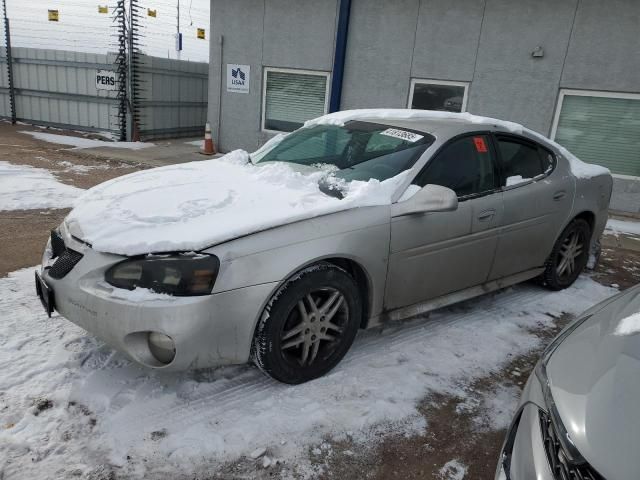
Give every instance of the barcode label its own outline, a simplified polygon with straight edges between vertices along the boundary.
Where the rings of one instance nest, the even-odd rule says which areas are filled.
[[[380,134],[396,138],[407,141],[413,143],[423,138],[423,136],[412,132],[391,128],[381,131]]]

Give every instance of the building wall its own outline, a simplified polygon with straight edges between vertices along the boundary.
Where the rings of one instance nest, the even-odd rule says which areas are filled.
[[[341,108],[407,107],[412,78],[469,82],[467,111],[517,122],[546,135],[550,135],[560,88],[640,93],[640,0],[393,0],[352,0]],[[238,148],[254,150],[271,135],[261,131],[262,68],[266,66],[331,71],[339,0],[212,0],[211,13],[212,20],[209,118],[213,125],[215,139],[220,124],[219,146],[223,151]],[[221,63],[251,64],[251,93],[246,95],[220,91]],[[615,182],[621,193],[619,207],[628,211],[629,193],[633,204],[636,186]],[[544,49],[544,57],[534,59],[532,52],[539,46]],[[222,54],[217,42],[223,36]],[[219,110],[217,99],[221,96],[223,104]]]
[[[337,0],[233,0],[212,0],[210,10],[211,14],[209,116],[214,140],[219,142],[218,148],[224,151],[240,148],[253,151],[268,139],[269,135],[261,131],[261,118],[263,67],[297,68],[309,70],[331,71],[333,61],[337,8]],[[226,93],[226,66],[228,64],[248,64],[251,68],[249,94]]]

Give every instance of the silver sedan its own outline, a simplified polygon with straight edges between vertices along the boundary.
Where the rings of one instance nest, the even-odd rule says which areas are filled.
[[[56,311],[149,368],[172,370],[254,362],[267,374],[286,383],[300,383],[327,373],[344,357],[359,330],[419,314],[536,277],[551,290],[571,286],[597,248],[606,223],[613,179],[605,168],[584,164],[556,144],[524,128],[496,120],[446,112],[362,111],[310,123],[252,155],[249,170],[275,164],[319,177],[312,198],[325,197],[334,209],[282,218],[263,206],[259,182],[242,192],[241,199],[249,198],[255,222],[249,224],[244,211],[236,214],[244,219],[244,231],[199,244],[189,242],[216,221],[182,234],[184,242],[171,242],[160,224],[153,244],[136,243],[135,222],[144,214],[155,219],[170,218],[166,212],[156,211],[153,198],[162,199],[176,171],[163,167],[143,174],[165,188],[146,185],[138,190],[145,200],[116,216],[106,208],[88,221],[76,212],[84,207],[80,204],[51,236],[35,286],[48,312]],[[387,201],[368,204],[349,203],[348,186],[356,183],[372,188],[392,185]],[[120,238],[138,249],[105,248],[102,236],[87,234],[110,217],[106,233],[120,229]],[[139,173],[115,181],[130,197],[142,177]],[[237,191],[215,203],[232,219]],[[184,199],[195,211],[213,203],[196,197]],[[114,182],[88,192],[99,203]],[[171,217],[174,227],[183,219]]]

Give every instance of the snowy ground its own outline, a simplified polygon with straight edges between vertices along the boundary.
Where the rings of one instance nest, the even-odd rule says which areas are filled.
[[[171,477],[216,471],[223,463],[270,463],[263,458],[252,459],[264,449],[269,460],[279,460],[282,475],[313,476],[319,467],[309,459],[326,439],[348,438],[359,444],[374,442],[380,432],[408,434],[429,429],[415,407],[427,394],[464,395],[464,384],[500,368],[511,354],[526,353],[541,341],[532,331],[551,325],[551,316],[565,312],[576,314],[616,291],[582,277],[575,286],[563,292],[552,293],[531,285],[524,285],[435,314],[431,318],[362,333],[343,362],[328,376],[300,386],[287,386],[268,379],[250,365],[178,374],[161,374],[138,367],[57,315],[47,320],[33,292],[33,269],[24,269],[0,280],[0,316],[3,324],[0,341],[0,478],[61,478],[112,471],[126,477]],[[508,419],[516,399],[512,392],[503,392],[487,402],[495,406],[495,423],[500,426]],[[461,478],[464,466],[450,464],[451,478]]]
[[[640,236],[640,222],[636,221],[615,219],[609,219],[606,226],[606,230],[611,233],[615,235],[623,234],[635,236]]]
[[[84,149],[100,147],[120,148],[123,149],[138,150],[146,148],[153,147],[154,143],[138,142],[105,141],[73,136],[33,131],[23,131],[20,132],[31,136],[39,140],[59,144],[72,146],[76,149]]]
[[[0,210],[32,209],[51,208],[64,208],[72,206],[73,202],[84,190],[59,182],[49,170],[25,165],[16,165],[0,160]]]

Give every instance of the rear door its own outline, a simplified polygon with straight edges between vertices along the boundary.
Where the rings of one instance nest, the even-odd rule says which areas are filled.
[[[485,132],[455,137],[442,147],[414,180],[413,184],[422,187],[430,183],[450,188],[458,194],[459,203],[457,211],[420,214],[392,218],[391,229],[391,248],[385,298],[386,309],[399,308],[428,300],[485,282],[489,274],[497,245],[497,232],[502,220],[502,194],[499,188],[499,178],[490,137]]]
[[[495,261],[489,279],[493,280],[542,266],[550,253],[554,243],[571,210],[575,188],[575,181],[572,175],[560,166],[552,152],[540,145],[525,138],[516,135],[496,134],[494,138],[501,172],[501,185],[503,192],[504,212]]]

